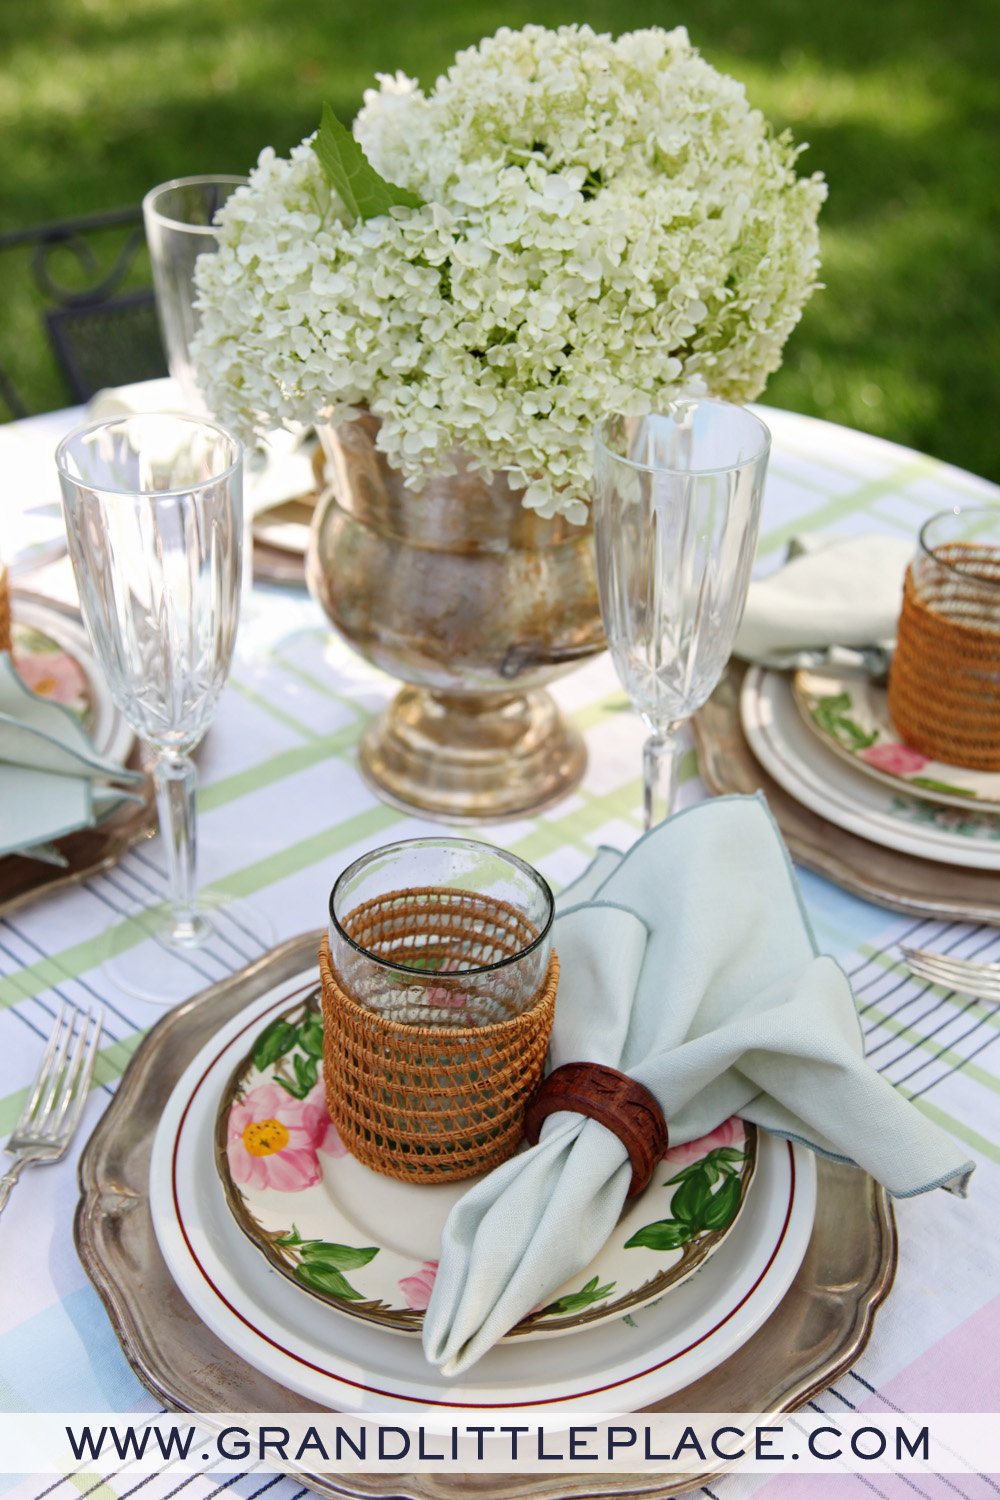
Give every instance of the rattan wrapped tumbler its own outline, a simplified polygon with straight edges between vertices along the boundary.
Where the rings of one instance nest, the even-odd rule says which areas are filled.
[[[906,743],[936,761],[987,771],[1000,771],[1000,507],[986,513],[957,510],[934,518],[923,527],[918,557],[907,573],[896,648],[889,679],[888,706],[894,728]],[[948,534],[964,528],[970,540],[949,540]],[[934,542],[939,530],[945,538]]]
[[[458,1180],[490,1170],[515,1152],[522,1137],[524,1111],[541,1081],[553,1017],[560,965],[553,951],[541,988],[532,1007],[499,1022],[472,1026],[421,1026],[395,1020],[356,1001],[344,988],[332,963],[328,938],[324,937],[320,948],[325,1088],[328,1111],[348,1151],[371,1169],[400,1180],[429,1184]]]

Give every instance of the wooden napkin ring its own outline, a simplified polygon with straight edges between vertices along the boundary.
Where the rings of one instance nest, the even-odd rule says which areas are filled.
[[[627,1197],[637,1196],[648,1185],[657,1164],[668,1149],[668,1132],[663,1113],[656,1098],[641,1084],[616,1069],[592,1062],[566,1063],[556,1069],[544,1080],[525,1112],[524,1131],[530,1145],[537,1142],[543,1120],[551,1114],[561,1111],[576,1112],[596,1120],[617,1135],[628,1152],[633,1171]]]

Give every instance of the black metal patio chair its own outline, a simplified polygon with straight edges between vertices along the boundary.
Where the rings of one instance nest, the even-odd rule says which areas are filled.
[[[32,246],[30,270],[48,340],[73,403],[85,402],[100,388],[158,377],[167,374],[152,286],[120,291],[144,243],[141,208],[133,207],[0,233],[0,252]],[[12,375],[0,363],[0,402],[14,418],[28,415],[28,407]],[[110,255],[94,247],[108,232],[132,225],[124,239],[119,235]],[[58,275],[68,268],[67,256],[72,258],[74,286]],[[10,284],[0,262],[0,297]]]

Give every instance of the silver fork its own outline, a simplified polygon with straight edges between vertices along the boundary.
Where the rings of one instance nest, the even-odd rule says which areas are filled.
[[[64,1004],[57,1018],[24,1107],[5,1148],[15,1159],[0,1180],[0,1212],[4,1207],[23,1167],[30,1164],[47,1164],[59,1160],[68,1148],[83,1111],[96,1061],[103,1020],[103,1010],[85,1013]]]
[[[988,1001],[1000,1002],[1000,963],[980,963],[899,945],[907,966],[913,974],[941,987]]]

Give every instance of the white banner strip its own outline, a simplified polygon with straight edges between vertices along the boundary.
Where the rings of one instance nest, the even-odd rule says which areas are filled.
[[[111,1475],[119,1473],[229,1473],[260,1469],[298,1474],[351,1473],[565,1473],[571,1469],[594,1473],[718,1475],[735,1470],[760,1474],[888,1473],[909,1474],[1000,1473],[1000,1427],[994,1415],[856,1413],[831,1415],[798,1413],[783,1417],[741,1414],[661,1415],[604,1415],[562,1410],[453,1412],[429,1407],[421,1412],[348,1414],[206,1414],[145,1417],[108,1415],[0,1414],[0,1473]]]

